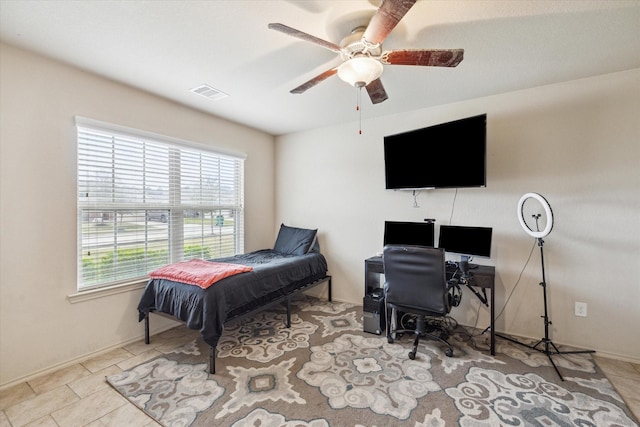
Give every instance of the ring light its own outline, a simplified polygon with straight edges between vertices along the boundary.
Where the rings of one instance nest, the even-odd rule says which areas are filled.
[[[537,242],[540,249],[540,257],[542,272],[542,282],[539,284],[543,287],[544,316],[540,316],[544,319],[544,328],[545,336],[534,345],[530,345],[508,336],[504,336],[497,333],[494,335],[545,354],[556,371],[561,380],[564,380],[551,356],[560,354],[577,353],[593,353],[595,350],[560,351],[549,337],[549,326],[551,323],[548,316],[547,287],[545,275],[545,268],[543,246],[544,241],[541,239],[549,234],[553,226],[553,217],[551,209],[545,198],[536,193],[526,193],[520,199],[518,203],[518,218],[521,225],[525,232],[531,236],[537,238]],[[530,199],[536,199],[544,210],[546,217],[546,222],[544,230],[539,231],[539,223],[538,221],[542,214],[537,212],[532,215],[536,223],[535,231],[529,226],[525,220],[523,209],[525,202]]]
[[[521,225],[525,232],[531,236],[537,238],[542,238],[546,236],[551,232],[553,225],[553,215],[549,204],[544,197],[536,193],[525,193],[520,199],[518,203],[518,218]],[[525,221],[524,216],[523,207],[526,201],[531,198],[537,200],[542,206],[545,212],[546,218],[546,227],[541,231],[531,229]]]

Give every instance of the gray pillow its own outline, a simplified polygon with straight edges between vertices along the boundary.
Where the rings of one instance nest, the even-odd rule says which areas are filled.
[[[316,241],[317,229],[307,229],[292,227],[281,224],[280,228],[273,250],[279,253],[297,255],[303,255],[309,253]]]

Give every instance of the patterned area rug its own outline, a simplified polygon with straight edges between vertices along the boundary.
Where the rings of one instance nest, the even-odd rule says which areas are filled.
[[[422,339],[415,361],[408,358],[413,338],[405,335],[389,345],[385,337],[363,332],[361,307],[304,297],[293,304],[290,329],[285,328],[285,310],[265,311],[228,326],[219,344],[215,375],[208,375],[208,347],[195,332],[182,327],[173,330],[194,337],[192,341],[155,359],[107,379],[116,390],[164,426],[250,426],[254,427],[399,426],[425,427],[430,426],[638,426],[618,394],[588,354],[553,356],[565,380],[561,381],[545,355],[497,338],[496,357],[491,357],[485,348],[478,348],[465,328],[457,328],[450,340],[454,346],[454,357],[446,357],[440,343]],[[484,342],[487,338],[482,335],[474,338]]]

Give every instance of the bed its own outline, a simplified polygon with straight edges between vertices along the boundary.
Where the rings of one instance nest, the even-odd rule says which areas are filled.
[[[199,330],[203,339],[210,347],[209,372],[215,374],[215,358],[217,344],[224,330],[224,324],[264,309],[275,304],[286,302],[287,316],[287,327],[290,327],[290,302],[293,295],[324,283],[328,283],[327,294],[331,301],[331,276],[327,275],[328,269],[326,259],[321,253],[317,239],[317,230],[290,227],[282,224],[273,249],[265,249],[239,255],[211,260],[217,263],[233,264],[250,267],[251,271],[231,275],[212,284],[205,289],[191,284],[160,277],[151,278],[144,290],[138,305],[139,321],[145,320],[145,341],[148,345],[150,341],[149,329],[150,313],[167,315],[184,322],[191,329]]]

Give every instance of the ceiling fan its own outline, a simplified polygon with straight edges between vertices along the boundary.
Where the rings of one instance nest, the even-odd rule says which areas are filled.
[[[353,86],[360,88],[365,87],[373,105],[387,100],[388,96],[380,79],[383,69],[383,65],[412,65],[423,66],[456,67],[463,59],[464,49],[410,49],[382,51],[382,43],[417,0],[383,0],[382,4],[371,19],[368,25],[355,28],[351,33],[341,41],[340,45],[324,40],[280,23],[268,23],[268,28],[315,44],[340,54],[343,63],[320,74],[290,91],[292,93],[302,93],[328,78],[336,74],[344,81]]]

